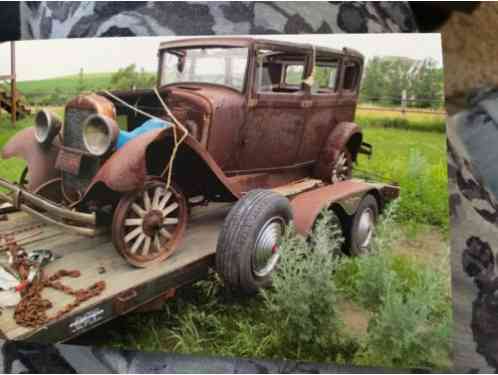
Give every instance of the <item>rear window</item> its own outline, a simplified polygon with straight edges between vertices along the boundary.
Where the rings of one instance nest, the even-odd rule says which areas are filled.
[[[337,81],[338,61],[334,61],[332,62],[317,62],[315,69],[315,74],[314,81],[311,91],[316,94],[336,92],[337,86]]]
[[[354,91],[357,89],[357,85],[359,80],[359,76],[360,68],[358,63],[356,62],[347,62],[345,68],[344,72],[344,76],[343,89],[346,90],[350,91]]]
[[[294,64],[292,65],[286,65],[285,74],[285,83],[288,85],[300,85],[303,79],[304,67],[302,64]]]

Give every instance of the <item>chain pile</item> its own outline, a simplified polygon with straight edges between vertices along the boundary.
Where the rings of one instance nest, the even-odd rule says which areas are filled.
[[[38,275],[28,287],[21,292],[21,299],[15,308],[14,319],[18,325],[26,327],[39,327],[51,321],[56,320],[67,314],[76,308],[82,303],[101,294],[104,290],[106,286],[104,281],[97,282],[88,288],[75,290],[64,284],[59,280],[64,277],[76,278],[82,276],[79,270],[60,270],[50,276],[46,276],[41,268]],[[46,312],[54,306],[49,300],[42,298],[42,291],[46,288],[51,288],[59,291],[74,298],[73,302],[66,304],[61,310],[50,316]],[[17,271],[22,281],[26,280],[28,276],[30,265],[26,258],[26,254],[23,249],[11,243],[9,250],[13,259],[13,266]]]
[[[32,284],[23,295],[21,300],[16,307],[14,314],[14,318],[17,324],[26,327],[38,327],[54,320],[57,320],[76,308],[82,303],[101,294],[106,286],[104,281],[97,282],[88,288],[84,289],[75,290],[57,281],[63,277],[70,277],[75,278],[80,276],[80,272],[76,270],[60,270],[48,278],[43,275]],[[74,297],[74,301],[65,305],[64,307],[52,316],[48,316],[46,311],[54,306],[49,300],[42,298],[41,294],[43,289],[48,287],[54,289],[71,296]]]

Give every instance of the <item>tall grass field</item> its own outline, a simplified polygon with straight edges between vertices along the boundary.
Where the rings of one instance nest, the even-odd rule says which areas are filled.
[[[408,108],[406,113],[402,114],[400,110],[395,108],[391,109],[383,108],[370,108],[361,106],[363,107],[357,109],[355,121],[365,128],[375,127],[401,129],[443,133],[445,132],[445,126],[446,120],[445,116],[438,113],[430,113],[410,112],[411,108]]]

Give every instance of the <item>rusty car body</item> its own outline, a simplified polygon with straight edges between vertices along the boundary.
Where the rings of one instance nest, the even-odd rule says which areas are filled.
[[[63,123],[46,110],[38,113],[35,127],[22,130],[2,149],[2,158],[21,157],[27,161],[28,177],[16,184],[0,178],[0,186],[11,191],[0,195],[21,210],[84,235],[93,235],[101,228],[112,227],[113,243],[130,264],[141,267],[166,259],[178,245],[185,230],[190,207],[209,202],[235,202],[254,189],[280,189],[308,179],[314,181],[313,188],[326,188],[352,178],[352,165],[360,153],[371,153],[371,147],[364,142],[361,130],[354,120],[364,58],[359,52],[346,48],[338,50],[310,45],[239,37],[182,39],[160,44],[158,56],[157,90],[135,90],[83,94],[66,103]],[[323,193],[315,195],[319,202],[307,211],[308,202],[296,201],[295,205],[301,208],[294,215],[300,231],[308,232],[321,206],[330,203]],[[171,169],[171,184],[165,183],[176,138],[182,134],[185,138],[175,151]],[[164,126],[159,125],[133,135],[151,118],[164,119]],[[355,184],[355,193],[366,193],[372,186]],[[173,120],[183,124],[189,133],[184,135]],[[167,104],[175,119],[166,113],[161,99]],[[347,185],[342,185],[343,195],[353,190]],[[120,137],[127,135],[127,141],[118,148]]]

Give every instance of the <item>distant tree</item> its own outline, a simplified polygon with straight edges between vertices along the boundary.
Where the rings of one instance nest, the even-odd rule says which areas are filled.
[[[153,86],[155,81],[155,75],[147,72],[142,68],[139,72],[135,64],[132,64],[124,68],[119,69],[117,72],[112,75],[111,80],[111,85],[113,89],[122,90],[138,89],[149,88]]]
[[[442,68],[437,68],[437,62],[433,59],[429,58],[423,60],[415,73],[413,78],[411,91],[417,99],[417,106],[425,108],[431,107],[436,108],[441,107],[443,103],[443,82],[444,80]]]
[[[400,105],[402,100],[402,92],[406,90],[408,98],[412,99],[408,104],[418,107],[432,107],[436,108],[442,106],[443,88],[443,75],[442,68],[438,68],[436,61],[432,59],[416,60],[400,57],[374,57],[365,64],[364,75],[359,99],[363,102],[369,102],[384,105]]]
[[[383,68],[381,58],[377,57],[373,57],[372,59],[367,62],[364,73],[363,81],[360,93],[362,101],[369,102],[378,103],[381,97],[385,96],[386,81],[385,77],[383,73]]]
[[[387,62],[386,68],[384,73],[386,76],[387,81],[385,91],[385,95],[388,99],[388,102],[393,105],[400,105],[401,103],[403,90],[409,90],[410,84],[410,69],[414,61],[401,58],[393,58]]]

